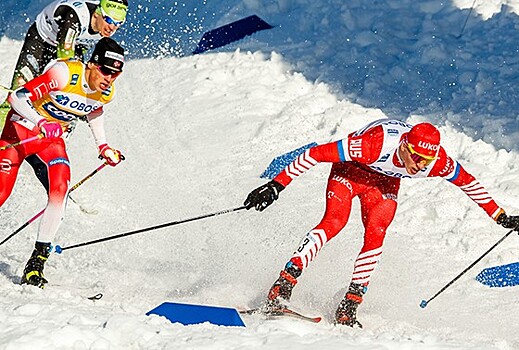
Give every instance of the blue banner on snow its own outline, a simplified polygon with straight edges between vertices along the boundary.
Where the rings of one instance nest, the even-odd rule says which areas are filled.
[[[519,285],[519,262],[493,267],[483,269],[476,277],[477,281],[485,285],[492,287],[507,287]]]
[[[235,41],[242,39],[247,36],[259,31],[273,28],[275,28],[256,15],[253,15],[239,20],[217,28],[204,33],[202,38],[193,52],[193,55],[202,53],[209,50],[224,46]]]
[[[166,302],[165,302],[145,314],[147,315],[154,314],[165,317],[173,323],[177,322],[185,325],[198,324],[206,322],[217,325],[228,326],[237,326],[246,327],[236,309],[212,306]]]
[[[278,175],[281,171],[293,161],[301,154],[308,149],[312,147],[317,146],[317,143],[313,142],[292,151],[284,154],[273,159],[267,168],[260,176],[262,178],[272,179]]]

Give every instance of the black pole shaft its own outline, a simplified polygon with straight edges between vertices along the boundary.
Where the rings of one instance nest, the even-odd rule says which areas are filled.
[[[462,35],[465,29],[467,23],[475,5],[476,1],[477,0],[474,0],[471,7],[469,12],[466,18],[459,35],[455,37],[459,39]]]
[[[16,235],[41,216],[44,212],[45,209],[44,209],[30,219],[17,229],[3,240],[0,243],[0,245],[2,245],[10,239]],[[93,177],[94,175],[106,166],[109,164],[105,162],[99,166],[94,170],[77,183],[69,190],[68,195],[80,186],[86,181]]]
[[[498,241],[489,249],[482,255],[452,280],[448,283],[432,297],[425,302],[428,303],[434,299],[444,291],[457,280],[475,265],[480,261],[489,253],[496,247],[506,239],[509,235],[513,233],[515,229],[512,229]]]
[[[12,233],[3,240],[0,243],[0,245],[2,245],[20,232],[24,229],[31,223],[34,222],[30,220],[26,222]]]
[[[237,211],[245,209],[245,206],[241,206],[236,208],[224,210],[191,218],[178,221],[175,221],[145,228],[136,230],[99,239],[85,242],[73,245],[66,247],[61,247],[61,251],[76,248],[93,244],[103,242],[120,238],[136,234],[154,230],[176,225],[206,218],[220,215]]]

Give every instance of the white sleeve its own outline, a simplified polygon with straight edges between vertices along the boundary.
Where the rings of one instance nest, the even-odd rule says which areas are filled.
[[[9,95],[8,101],[14,110],[20,115],[33,122],[36,126],[40,120],[45,119],[37,112],[32,103],[29,97],[31,94],[26,88],[20,87]]]
[[[62,61],[53,61],[53,63],[48,65],[44,73],[27,82],[25,85],[17,89],[8,96],[8,101],[16,112],[25,118],[36,124],[41,120],[45,118],[37,112],[33,105],[32,101],[40,100],[50,93],[52,91],[58,91],[64,88],[68,83],[69,69],[66,63]]]
[[[104,118],[103,114],[95,114],[93,115],[88,115],[87,118],[88,123],[92,133],[95,140],[95,142],[98,147],[103,144],[107,144],[106,137],[106,135],[104,127]]]

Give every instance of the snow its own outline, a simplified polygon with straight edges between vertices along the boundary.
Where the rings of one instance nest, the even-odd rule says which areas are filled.
[[[250,1],[204,2],[195,16],[185,18],[170,11],[152,12],[145,1],[136,6],[136,13],[171,17],[172,22],[199,29],[178,36],[179,45],[190,46],[193,34],[254,12],[280,28],[262,32],[233,45],[204,55],[168,55],[168,48],[155,42],[156,52],[143,43],[117,82],[117,98],[107,109],[107,133],[112,145],[121,149],[127,158],[119,167],[104,169],[72,193],[75,200],[99,214],[86,214],[71,202],[55,243],[65,246],[240,206],[250,190],[265,182],[259,176],[273,158],[313,141],[321,143],[339,139],[368,122],[386,116],[413,122],[428,120],[440,125],[444,147],[484,184],[499,204],[512,214],[518,214],[517,95],[517,1],[478,1],[463,35],[456,40],[473,1],[341,1]],[[440,179],[402,181],[397,215],[386,236],[383,255],[358,314],[364,330],[332,326],[333,314],[347,286],[362,236],[358,202],[354,206],[350,221],[342,233],[329,243],[301,278],[293,294],[292,307],[308,314],[325,317],[319,325],[291,319],[266,320],[258,316],[242,316],[247,327],[223,327],[207,324],[184,326],[145,313],[165,301],[234,307],[258,307],[279,272],[304,234],[320,220],[324,205],[324,188],[330,165],[319,165],[289,186],[274,205],[262,213],[241,211],[53,254],[44,270],[50,282],[45,290],[17,284],[32,247],[38,226],[34,223],[0,247],[0,349],[393,349],[519,349],[516,287],[497,289],[481,285],[473,278],[482,268],[517,261],[518,236],[512,235],[424,309],[419,308],[421,299],[428,299],[508,232],[494,223],[457,188]],[[0,210],[2,240],[45,206],[45,194],[27,165],[23,166],[11,198]],[[83,123],[74,134],[69,147],[74,183],[100,165],[90,131]],[[5,2],[14,20],[0,41],[0,83],[7,85],[22,41],[14,32],[29,23]],[[152,23],[128,22],[127,45]],[[38,10],[37,1],[28,6],[29,18]],[[85,298],[100,292],[105,296],[96,302]],[[180,13],[192,11],[187,4]]]

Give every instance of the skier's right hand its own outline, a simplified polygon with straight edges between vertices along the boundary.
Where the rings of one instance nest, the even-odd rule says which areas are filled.
[[[120,163],[124,158],[122,154],[119,150],[112,148],[107,144],[103,144],[98,146],[99,152],[99,159],[104,160],[111,166],[114,167]]]
[[[505,213],[504,212],[499,215],[499,216],[496,221],[497,223],[505,228],[510,229],[514,229],[514,230],[519,232],[519,216],[509,216]]]
[[[45,138],[58,138],[62,136],[63,132],[62,126],[59,123],[55,122],[50,122],[45,119],[41,119],[37,124],[37,125],[40,129],[41,133],[43,134]]]
[[[273,180],[272,180],[249,193],[244,203],[245,208],[248,210],[254,207],[257,210],[261,212],[273,203],[279,197],[279,193],[286,187],[281,184]]]

